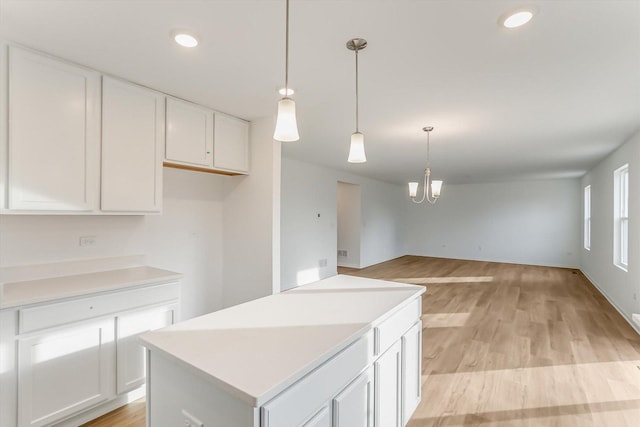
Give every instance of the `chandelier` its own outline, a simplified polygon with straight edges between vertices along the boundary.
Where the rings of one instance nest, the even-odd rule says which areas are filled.
[[[431,126],[427,126],[422,129],[427,133],[427,158],[426,167],[424,172],[423,189],[423,194],[420,200],[416,199],[419,183],[417,182],[408,182],[409,190],[409,194],[412,201],[417,204],[423,203],[425,200],[431,204],[435,204],[440,195],[443,182],[442,180],[431,180],[430,157],[430,144],[429,137],[430,133],[434,128]]]

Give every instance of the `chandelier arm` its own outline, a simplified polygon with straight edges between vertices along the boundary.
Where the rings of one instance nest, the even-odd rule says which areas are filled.
[[[414,203],[419,204],[424,202],[427,197],[427,172],[425,169],[425,172],[423,184],[423,194],[422,198],[418,201],[415,197],[410,199],[414,202]]]
[[[426,196],[426,200],[431,204],[435,204],[436,200],[435,198],[433,199],[428,195],[431,191],[430,185],[431,181],[430,176],[431,172],[429,167],[426,171],[425,173],[426,177],[425,190]]]

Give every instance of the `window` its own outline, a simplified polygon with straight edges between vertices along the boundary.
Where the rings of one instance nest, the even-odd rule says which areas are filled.
[[[591,242],[591,186],[589,185],[584,188],[584,247],[586,250],[590,250]]]
[[[618,169],[614,173],[614,264],[627,272],[628,264],[628,212],[629,190],[629,181],[628,177],[629,169],[627,164]]]

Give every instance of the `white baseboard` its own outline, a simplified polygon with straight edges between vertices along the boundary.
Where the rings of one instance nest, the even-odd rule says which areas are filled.
[[[580,270],[582,273],[589,281],[607,300],[629,324],[640,336],[640,315],[636,314],[633,314],[633,320],[626,315],[622,310],[609,296],[603,289],[598,286],[596,282],[589,277],[584,271]]]
[[[145,396],[146,392],[146,388],[144,385],[139,388],[108,401],[70,418],[68,418],[54,425],[56,427],[74,427],[85,423],[97,418],[131,402]]]
[[[342,267],[351,268],[359,269],[361,268],[359,265],[347,263],[338,262],[338,267]]]

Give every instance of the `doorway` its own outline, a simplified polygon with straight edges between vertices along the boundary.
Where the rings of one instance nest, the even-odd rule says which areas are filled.
[[[361,222],[361,190],[360,185],[341,182],[337,182],[337,267],[343,267],[360,268],[360,244]]]

